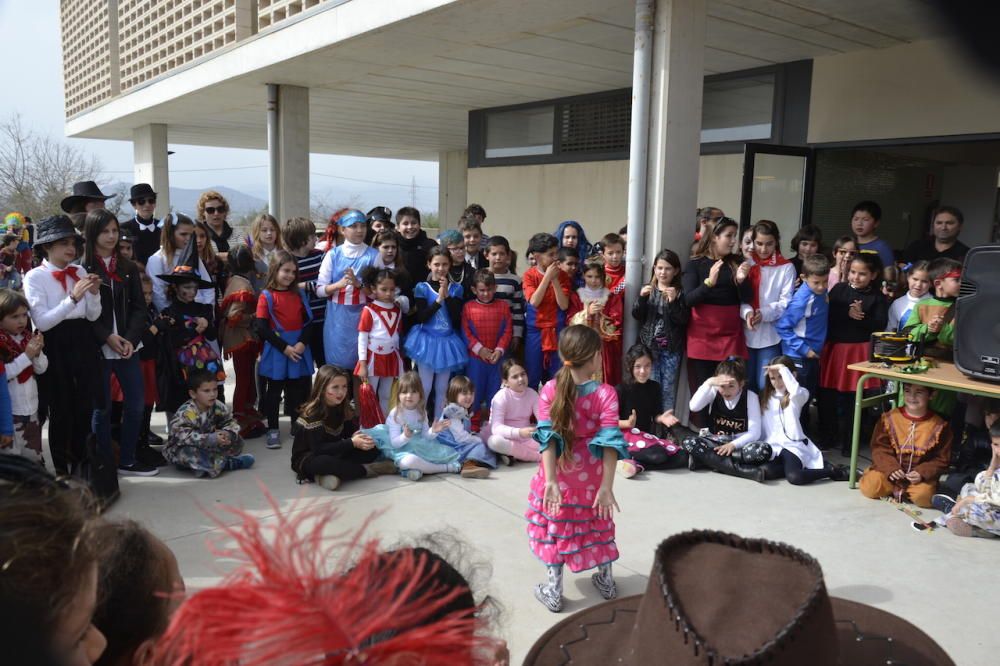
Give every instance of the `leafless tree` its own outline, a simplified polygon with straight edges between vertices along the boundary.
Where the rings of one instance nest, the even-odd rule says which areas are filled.
[[[63,141],[34,132],[24,126],[19,114],[15,114],[0,123],[0,208],[6,211],[17,210],[36,219],[60,212],[60,201],[71,191],[73,183],[85,180],[98,180],[102,167],[97,159]]]

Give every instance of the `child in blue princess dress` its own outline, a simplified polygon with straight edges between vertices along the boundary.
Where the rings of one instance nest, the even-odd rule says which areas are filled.
[[[475,386],[469,378],[464,376],[456,376],[450,380],[447,392],[448,405],[442,410],[441,418],[437,423],[448,423],[447,427],[441,430],[436,437],[439,442],[458,452],[462,464],[461,475],[465,478],[488,478],[490,468],[496,468],[496,455],[485,444],[480,436],[471,432],[471,420],[469,410],[474,404]]]
[[[438,421],[431,426],[428,422],[425,397],[421,380],[417,372],[409,371],[401,375],[394,389],[393,406],[386,419],[386,423],[361,431],[371,436],[384,456],[393,460],[404,478],[417,482],[424,474],[457,473],[461,470],[459,451],[439,442],[435,437],[451,424],[447,421]]]

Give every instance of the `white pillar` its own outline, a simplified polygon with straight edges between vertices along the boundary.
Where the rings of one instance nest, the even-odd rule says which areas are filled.
[[[292,217],[300,216],[309,218],[310,212],[310,196],[309,173],[310,152],[309,129],[309,89],[301,86],[280,85],[278,93],[278,151],[279,183],[280,191],[277,217],[281,223]]]
[[[438,213],[441,229],[455,228],[468,203],[467,196],[468,152],[464,150],[439,152],[439,204]]]
[[[167,124],[150,124],[133,129],[134,175],[134,184],[149,183],[157,194],[157,204],[155,214],[160,219],[170,211],[170,203],[167,134]]]
[[[647,218],[645,243],[647,262],[662,248],[671,248],[685,261],[693,241],[694,219],[697,202],[706,27],[706,0],[657,0],[655,12],[647,183]]]

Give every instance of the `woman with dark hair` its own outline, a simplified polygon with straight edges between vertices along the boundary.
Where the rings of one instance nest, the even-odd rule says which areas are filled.
[[[122,389],[123,401],[122,425],[119,440],[120,449],[119,472],[125,475],[153,476],[159,473],[157,468],[136,459],[136,452],[139,432],[142,425],[144,406],[144,386],[137,348],[147,327],[147,316],[139,269],[134,263],[120,256],[118,251],[119,225],[114,215],[102,208],[88,213],[84,225],[84,248],[82,264],[88,272],[100,278],[101,315],[91,325],[102,354],[100,392],[96,398],[93,419],[99,448],[109,460],[113,453],[111,439],[111,374],[115,375]]]
[[[0,460],[0,561],[3,565],[0,586],[0,643],[3,647],[3,662],[23,666],[78,666],[94,664],[105,648],[106,640],[92,622],[97,599],[97,551],[94,531],[97,523],[96,505],[85,489],[57,480],[41,466],[18,456],[1,455]]]
[[[747,279],[750,267],[749,263],[740,264],[740,257],[737,253],[738,225],[735,220],[723,217],[707,227],[695,247],[682,275],[682,283],[685,300],[691,311],[687,340],[688,378],[692,394],[713,374],[718,363],[732,356],[748,357],[740,313],[740,303],[751,301],[752,289]],[[695,424],[702,426],[703,414],[692,414]]]
[[[107,638],[107,648],[96,662],[96,666],[130,666],[149,663],[155,652],[156,642],[166,629],[171,616],[183,600],[185,585],[175,556],[167,545],[135,521],[126,520],[100,525],[96,531],[100,557],[98,568],[99,601],[93,617],[94,626]]]

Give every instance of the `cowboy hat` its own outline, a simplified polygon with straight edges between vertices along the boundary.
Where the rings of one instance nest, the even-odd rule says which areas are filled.
[[[659,544],[645,594],[612,600],[581,611],[553,626],[535,643],[524,661],[525,666],[569,664],[586,665],[668,663],[672,666],[708,666],[766,664],[773,666],[847,666],[894,663],[912,666],[954,666],[954,662],[931,638],[903,619],[869,605],[828,596],[819,562],[811,556],[786,544],[715,531],[697,530],[676,534]]]
[[[35,231],[34,245],[39,246],[55,242],[65,238],[72,238],[82,240],[74,227],[70,218],[64,215],[55,215],[44,219],[37,223]]]
[[[99,200],[103,201],[111,198],[115,195],[106,195],[102,192],[94,181],[82,181],[73,184],[73,194],[65,198],[61,202],[61,208],[64,212],[68,213],[72,212],[80,203],[90,200]]]
[[[182,251],[177,264],[169,274],[162,274],[155,276],[163,281],[176,286],[181,284],[193,282],[197,284],[198,289],[207,289],[215,287],[213,283],[202,278],[199,268],[200,259],[194,251],[197,242],[193,237]]]

